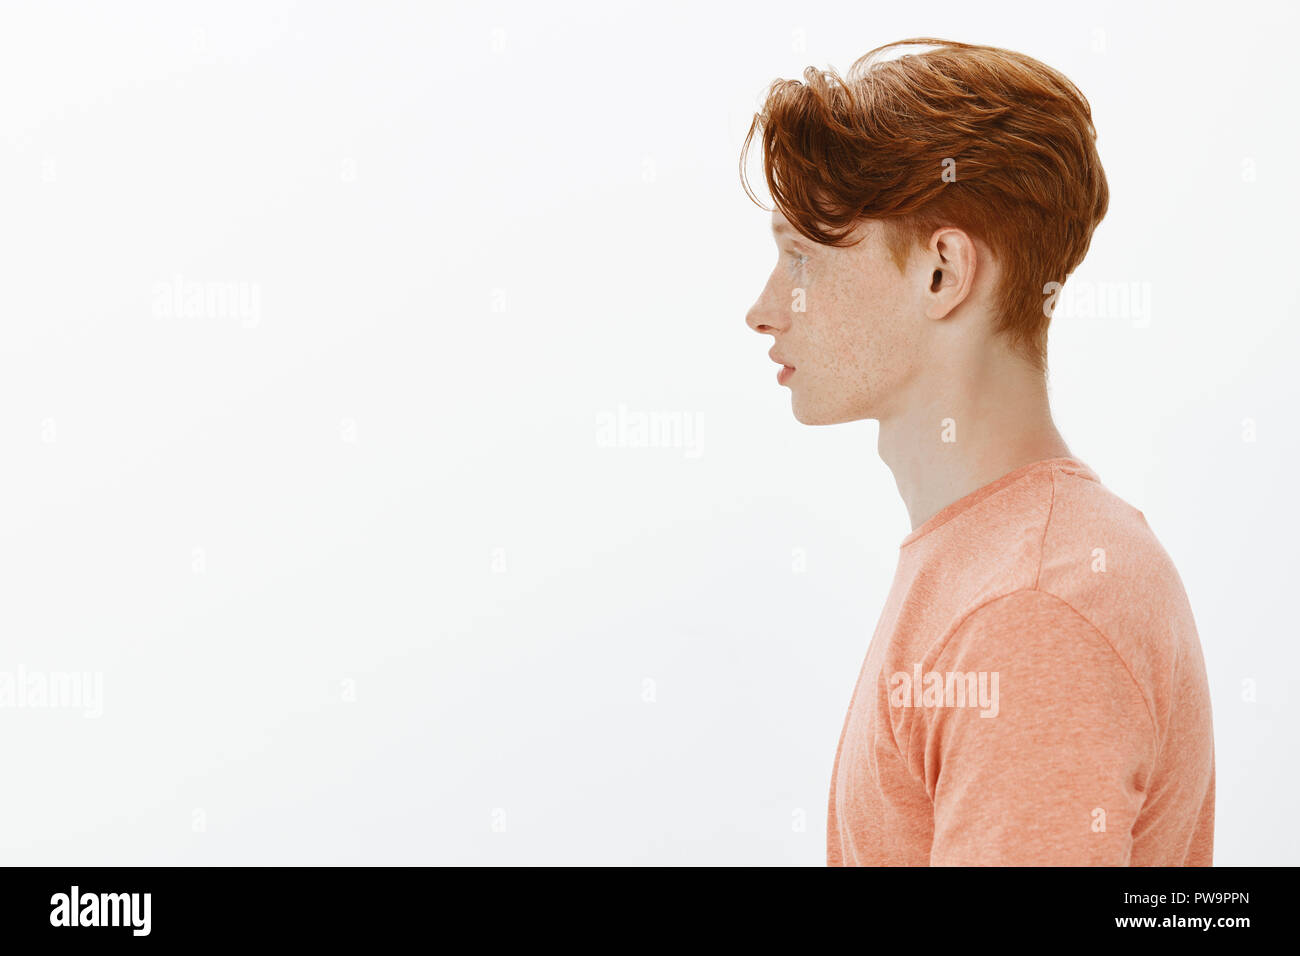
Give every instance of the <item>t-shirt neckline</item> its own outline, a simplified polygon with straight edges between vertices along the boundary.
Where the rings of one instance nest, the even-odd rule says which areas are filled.
[[[1065,456],[1038,460],[1021,466],[958,499],[942,509],[904,537],[899,546],[900,550],[951,520],[981,501],[1032,472],[1045,468],[1061,467],[1089,480],[1099,481],[1097,474],[1078,458]]]

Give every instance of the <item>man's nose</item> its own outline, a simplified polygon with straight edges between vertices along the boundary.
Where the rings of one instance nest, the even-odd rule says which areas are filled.
[[[760,334],[774,334],[785,331],[789,326],[790,317],[787,311],[778,300],[769,285],[763,292],[749,310],[746,316],[746,322],[749,327]]]

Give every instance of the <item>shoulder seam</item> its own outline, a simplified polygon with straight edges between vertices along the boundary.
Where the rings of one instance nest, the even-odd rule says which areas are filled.
[[[1129,665],[1106,634],[1076,608],[1057,594],[1040,588],[1041,573],[1046,549],[1046,539],[1054,511],[1057,475],[1060,465],[1055,465],[1050,468],[1051,482],[1051,491],[1047,513],[1039,546],[1039,560],[1032,590],[1048,595],[1063,605],[1093,630],[1111,650],[1129,675],[1143,702],[1149,718],[1157,744],[1157,758],[1163,747],[1163,742],[1157,722],[1141,686]]]
[[[1158,724],[1142,687],[1127,660],[1121,655],[1111,639],[1092,621],[1062,597],[1050,591],[1035,587],[1034,590],[1053,599],[1065,607],[1092,629],[1111,651],[1129,676],[1143,703],[1148,716],[1156,743],[1156,755],[1157,759],[1163,747],[1163,740]]]
[[[933,648],[937,658],[955,635],[971,617],[991,604],[1009,597],[1026,592],[1038,593],[1051,598],[1066,608],[1095,632],[1114,655],[1129,677],[1141,700],[1151,725],[1156,746],[1153,761],[1154,767],[1163,749],[1163,739],[1146,695],[1129,665],[1106,634],[1076,608],[1058,595],[1035,586],[1016,589],[991,598],[967,612],[949,631],[947,635]],[[912,751],[912,736],[921,721],[914,721],[907,734],[908,751]]]
[[[1056,478],[1057,467],[1051,467],[1050,472],[1049,504],[1039,544],[1039,555],[1038,566],[1035,573],[1033,586],[1036,590],[1039,584],[1045,551],[1045,543],[1055,504]]]

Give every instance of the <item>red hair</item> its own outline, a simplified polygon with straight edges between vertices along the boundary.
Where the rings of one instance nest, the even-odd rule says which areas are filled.
[[[835,246],[854,245],[848,237],[861,219],[882,220],[891,256],[901,270],[912,245],[926,242],[937,227],[956,226],[987,243],[1002,266],[1002,282],[996,294],[997,330],[1038,370],[1046,372],[1046,284],[1064,281],[1085,257],[1094,229],[1108,210],[1108,187],[1095,145],[1096,133],[1087,99],[1063,74],[1026,55],[1002,49],[929,38],[914,38],[880,46],[855,61],[844,80],[833,70],[805,69],[804,80],[776,80],[769,89],[761,112],[754,117],[741,154],[741,178],[747,195],[757,203],[746,176],[746,157],[755,132],[761,129],[765,175],[776,206],[798,231],[814,242]],[[881,52],[912,44],[938,47],[890,59],[878,58]]]

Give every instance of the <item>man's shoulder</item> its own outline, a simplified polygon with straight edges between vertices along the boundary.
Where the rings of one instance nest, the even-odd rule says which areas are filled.
[[[1054,477],[1052,501],[1044,528],[1033,586],[1062,600],[1108,635],[1158,639],[1171,630],[1160,623],[1180,628],[1193,628],[1190,608],[1182,581],[1173,562],[1141,512],[1098,481],[1060,473]]]
[[[1187,662],[1203,671],[1200,643],[1187,595],[1175,566],[1141,512],[1086,471],[1055,467],[1035,473],[1004,497],[996,521],[985,521],[986,536],[976,553],[948,554],[941,558],[952,580],[963,578],[967,588],[930,633],[938,646],[971,632],[1014,642],[1016,627],[1052,627],[1108,644],[1132,675],[1155,712],[1162,710],[1176,676]],[[964,565],[960,573],[954,571],[953,562]]]
[[[939,534],[912,573],[926,594],[942,593],[947,613],[959,617],[1007,594],[1027,589],[1042,590],[1086,614],[1086,609],[1124,597],[1146,601],[1185,600],[1181,581],[1168,555],[1149,526],[1143,513],[1105,486],[1090,469],[1053,465],[1032,471],[971,509]]]
[[[1189,599],[1174,563],[1141,512],[1101,483],[1069,475],[1056,475],[1051,513],[1045,525],[1035,587],[1064,603],[1107,642],[1137,682],[1163,734],[1170,708],[1180,688],[1194,688],[1200,697],[1208,700],[1203,653]]]

